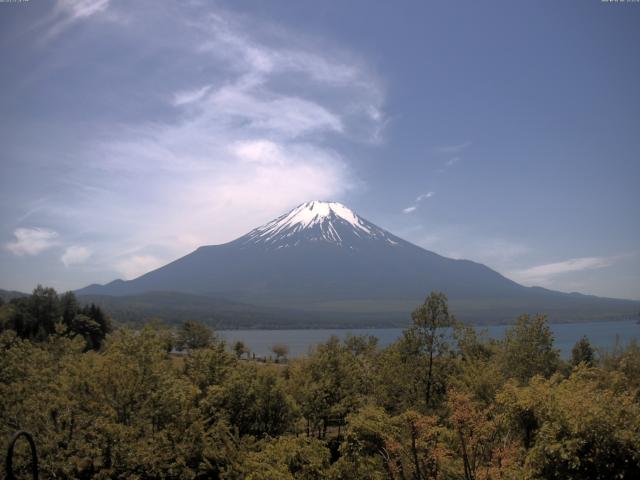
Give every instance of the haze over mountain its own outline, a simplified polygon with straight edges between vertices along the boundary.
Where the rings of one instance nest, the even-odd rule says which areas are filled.
[[[274,318],[295,317],[299,323],[308,317],[315,324],[323,319],[333,325],[360,323],[382,324],[406,321],[410,312],[431,290],[447,293],[455,313],[466,320],[481,322],[502,322],[512,320],[520,313],[546,312],[555,320],[573,320],[634,315],[640,306],[636,302],[557,292],[535,287],[524,287],[481,264],[468,260],[450,259],[407,242],[364,219],[340,203],[310,201],[226,244],[201,247],[187,255],[130,281],[117,280],[105,285],[91,285],[76,292],[82,296],[121,306],[133,299],[149,307],[159,302],[159,291],[165,304],[168,294],[186,315],[191,304],[202,315],[213,317],[221,311],[252,312],[257,317],[251,325],[260,324],[261,313],[272,324]]]

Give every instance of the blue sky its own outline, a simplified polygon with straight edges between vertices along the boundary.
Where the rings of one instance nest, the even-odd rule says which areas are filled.
[[[305,201],[319,199],[340,201],[371,221],[419,245],[447,256],[477,260],[524,284],[615,297],[640,299],[640,99],[639,80],[640,4],[586,1],[330,2],[304,1],[178,2],[95,0],[0,3],[0,219],[0,288],[30,290],[39,282],[62,290],[136,276],[192,251],[199,245],[227,242]]]

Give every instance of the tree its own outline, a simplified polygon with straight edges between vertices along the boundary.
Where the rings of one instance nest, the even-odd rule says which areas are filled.
[[[343,345],[337,337],[333,336],[325,344],[321,344],[307,357],[296,361],[290,368],[290,376],[293,393],[300,406],[301,413],[307,422],[307,434],[311,435],[315,431],[319,437],[325,437],[327,430],[331,423],[341,425],[348,414],[356,410],[362,400],[368,381],[365,370],[361,369],[356,357]]]
[[[214,338],[212,330],[208,326],[196,321],[185,321],[178,330],[177,341],[176,343],[178,348],[190,350],[207,347],[211,345]]]
[[[220,438],[231,436],[222,424],[206,425],[197,404],[198,390],[174,365],[165,348],[163,334],[149,328],[134,332],[123,328],[110,336],[101,354],[91,351],[82,353],[82,339],[53,335],[47,343],[21,340],[12,332],[0,333],[0,437],[6,438],[17,429],[26,428],[36,438],[41,476],[47,478],[87,479],[92,478],[194,478],[201,475],[207,478],[219,478],[213,470],[218,467],[208,463],[210,458],[233,459],[233,446],[230,440],[226,448]]]
[[[453,325],[453,319],[450,315],[448,309],[447,298],[443,293],[433,292],[426,299],[424,303],[412,313],[413,326],[404,334],[415,342],[419,353],[427,358],[425,389],[425,406],[430,407],[432,399],[434,378],[434,360],[449,350],[446,334],[443,330]]]
[[[204,397],[209,386],[222,384],[236,364],[236,360],[226,351],[224,342],[219,341],[206,348],[197,349],[193,351],[185,358],[183,371],[188,379],[199,388]]]
[[[572,365],[576,366],[583,363],[590,367],[594,365],[594,350],[586,336],[583,336],[574,346],[572,350]]]
[[[74,318],[78,313],[80,309],[78,302],[74,293],[72,292],[66,292],[60,296],[60,307],[62,318],[63,323],[68,326],[71,325]]]
[[[44,340],[49,335],[55,333],[55,324],[61,320],[60,302],[56,291],[52,288],[39,285],[34,289],[29,301],[29,309],[38,326],[36,336],[37,339]]]
[[[355,356],[371,354],[376,351],[378,344],[378,338],[371,335],[356,335],[348,334],[344,342],[346,348],[352,352]]]
[[[283,344],[276,344],[271,347],[272,352],[276,355],[276,362],[278,362],[281,358],[285,358],[285,360],[289,352],[289,348],[287,345]]]
[[[519,431],[525,452],[524,464],[527,470],[519,478],[540,478],[556,480],[571,478],[580,479],[640,478],[640,407],[635,389],[625,391],[616,385],[616,374],[609,374],[580,364],[566,380],[558,374],[547,380],[537,376],[524,388],[508,383],[497,399],[498,407],[504,411],[515,430]]]
[[[548,377],[557,370],[559,362],[559,351],[553,348],[553,336],[544,315],[538,315],[531,317],[527,315],[523,315],[518,318],[516,325],[506,330],[504,339],[500,344],[498,355],[503,373],[506,377],[515,379],[523,384],[536,375]]]
[[[518,461],[519,448],[510,435],[509,427],[505,428],[503,417],[497,413],[493,403],[488,407],[472,399],[471,395],[451,389],[448,393],[449,420],[453,434],[451,443],[458,457],[462,462],[463,479],[468,480],[503,478],[519,478],[511,469]]]
[[[9,306],[9,310],[3,309],[2,318],[2,327],[14,330],[19,337],[43,341],[48,339],[51,334],[64,333],[72,337],[80,335],[85,339],[88,349],[100,349],[106,335],[111,331],[111,324],[110,320],[99,307],[93,304],[81,308],[73,292],[68,292],[59,296],[53,288],[47,288],[39,285],[29,297],[15,299]]]
[[[75,296],[72,292],[68,292],[61,297],[62,314],[63,322],[67,329],[67,333],[71,336],[80,335],[85,339],[86,345],[86,350],[100,350],[108,333],[112,332],[111,320],[100,308],[94,304],[84,306],[83,308],[79,308]]]
[[[271,366],[263,366],[259,367],[253,363],[242,362],[237,364],[222,384],[210,386],[207,391],[207,396],[204,402],[205,411],[213,418],[225,421],[238,430],[240,436],[251,435],[259,437],[280,435],[291,429],[296,415],[295,405],[293,399],[286,391],[284,381],[279,375],[278,370]]]
[[[625,378],[625,382],[629,387],[640,389],[640,344],[636,339],[632,339],[625,348],[617,341],[613,349],[610,351],[606,349],[598,350],[600,362],[605,369],[622,373]]]
[[[323,442],[313,438],[299,437],[283,437],[263,441],[258,452],[252,452],[248,455],[245,464],[246,476],[241,477],[247,480],[314,480],[326,478],[326,473],[329,467],[330,453]]]
[[[437,418],[433,416],[426,416],[412,410],[408,410],[397,416],[391,417],[382,409],[367,405],[357,413],[349,415],[344,441],[340,448],[343,457],[338,461],[335,468],[342,475],[337,478],[386,478],[390,480],[422,480],[438,478],[439,464],[445,452],[439,441],[443,428],[437,425]]]
[[[235,353],[237,359],[240,359],[245,353],[249,353],[249,350],[247,346],[241,341],[236,341],[233,346],[233,349]]]
[[[100,325],[89,316],[82,314],[76,314],[73,318],[69,327],[70,332],[74,335],[80,335],[86,340],[86,350],[95,349],[99,348],[99,344],[101,336]]]

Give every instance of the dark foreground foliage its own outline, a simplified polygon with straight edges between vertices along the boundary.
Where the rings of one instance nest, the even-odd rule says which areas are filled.
[[[32,431],[39,450],[43,478],[207,478],[265,480],[314,479],[585,479],[640,478],[640,347],[635,344],[596,356],[587,341],[582,339],[569,363],[560,360],[544,317],[522,316],[501,342],[488,341],[450,317],[444,295],[433,294],[414,312],[412,323],[398,342],[381,350],[373,337],[352,337],[343,342],[333,337],[307,357],[278,363],[262,363],[245,360],[246,345],[231,350],[194,324],[185,325],[177,339],[189,352],[181,357],[170,354],[177,335],[157,325],[137,330],[120,329],[109,334],[99,348],[90,335],[71,334],[68,320],[60,321],[59,305],[49,297],[56,316],[50,317],[33,306],[24,310],[54,323],[41,334],[25,335],[6,323],[0,337],[0,438],[7,441],[16,429]],[[443,327],[453,327],[454,336],[444,334]],[[72,308],[76,316],[87,314]]]
[[[68,292],[60,295],[52,288],[38,286],[33,292],[31,296],[27,296],[14,298],[7,304],[0,303],[0,331],[13,330],[19,338],[40,341],[46,340],[50,335],[57,334],[69,337],[81,336],[85,341],[85,349],[99,349],[106,336],[112,328],[110,319],[105,315],[101,308],[93,304],[81,306],[72,292]]]

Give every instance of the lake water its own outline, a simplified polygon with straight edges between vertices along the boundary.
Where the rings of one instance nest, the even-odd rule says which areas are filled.
[[[243,341],[256,356],[264,357],[272,355],[271,348],[274,344],[286,344],[289,348],[289,356],[298,356],[307,354],[310,348],[319,343],[323,343],[333,335],[343,339],[348,335],[372,335],[377,337],[379,341],[379,346],[383,347],[392,343],[402,335],[403,329],[397,328],[371,328],[369,329],[306,329],[284,330],[229,330],[217,332],[230,344],[238,340]],[[633,319],[623,321],[603,321],[557,324],[550,324],[554,337],[554,347],[560,349],[561,355],[566,358],[570,356],[572,347],[583,336],[587,336],[592,345],[599,348],[610,349],[615,345],[616,339],[623,345],[634,339],[640,339],[640,325]],[[486,330],[488,337],[497,339],[502,338],[508,325],[489,326],[477,327],[479,331]]]

